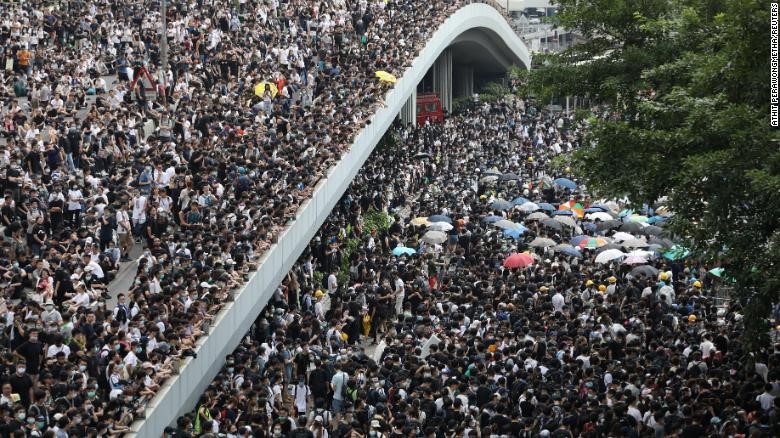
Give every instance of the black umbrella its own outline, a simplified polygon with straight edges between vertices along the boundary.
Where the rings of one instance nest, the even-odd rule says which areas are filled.
[[[649,238],[648,243],[651,245],[655,244],[661,246],[665,248],[671,248],[674,246],[674,242],[671,240],[667,238],[657,237],[659,236],[654,236]]]
[[[604,251],[611,249],[623,250],[623,246],[619,244],[614,243],[610,243],[608,244],[603,246],[596,249],[596,254],[598,254]]]
[[[631,270],[630,274],[634,277],[637,277],[641,275],[644,275],[649,278],[653,278],[657,277],[659,273],[658,269],[650,265],[641,265]]]
[[[513,173],[505,173],[499,177],[499,180],[502,181],[520,180],[522,178],[521,177]]]
[[[600,231],[615,229],[621,227],[622,224],[623,226],[623,222],[619,220],[606,220],[608,221],[598,222],[597,225],[597,229]]]
[[[642,227],[639,232],[647,236],[656,236],[660,235],[666,231],[662,228],[657,226],[651,225],[647,225],[649,226]]]
[[[643,227],[637,222],[626,222],[619,226],[619,231],[621,231],[633,234],[639,233],[640,231]]]
[[[419,153],[415,155],[415,158],[422,159],[424,159],[431,158],[430,154],[426,153]]]
[[[562,223],[556,220],[551,218],[547,218],[540,221],[542,225],[543,225],[554,230],[558,230],[558,231],[562,230]]]

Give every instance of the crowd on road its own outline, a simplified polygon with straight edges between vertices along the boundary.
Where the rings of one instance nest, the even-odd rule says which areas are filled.
[[[619,203],[594,200],[553,157],[575,148],[585,125],[566,116],[541,110],[524,99],[489,103],[475,102],[438,125],[393,128],[389,139],[378,146],[307,249],[189,415],[180,417],[167,436],[288,437],[666,437],[767,437],[780,435],[780,344],[766,351],[750,353],[742,346],[742,314],[739,302],[720,299],[717,289],[729,285],[722,271],[690,259],[663,227],[671,214],[660,204],[636,212],[624,211]]]
[[[167,1],[168,70],[157,71],[161,62],[159,1],[54,2],[31,0],[0,3],[0,100],[0,185],[3,192],[0,210],[0,291],[0,434],[4,436],[118,436],[145,412],[143,407],[178,366],[210,324],[229,291],[240,286],[255,267],[253,262],[271,245],[322,176],[337,161],[382,102],[389,85],[374,77],[377,70],[400,76],[444,18],[464,2],[439,0],[423,3],[407,0]],[[116,291],[111,281],[126,269],[136,271],[132,286]]]

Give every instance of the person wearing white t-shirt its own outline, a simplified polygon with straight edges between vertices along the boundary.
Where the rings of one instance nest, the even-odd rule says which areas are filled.
[[[71,305],[69,311],[73,312],[77,311],[80,307],[88,307],[90,302],[90,298],[83,283],[80,283],[77,287],[77,292],[75,296],[71,300]]]
[[[60,352],[64,353],[66,358],[69,356],[71,352],[69,347],[62,343],[62,339],[58,337],[58,342],[48,347],[46,355],[47,358],[54,358]]]
[[[708,334],[704,336],[704,340],[700,343],[700,348],[702,355],[702,359],[706,359],[710,357],[711,353],[715,348],[714,344],[712,341],[712,336]]]
[[[565,304],[565,300],[562,294],[558,291],[556,291],[552,298],[552,303],[555,312],[562,312],[563,308]]]
[[[127,354],[123,360],[128,372],[131,373],[137,367],[139,360],[132,348]],[[135,342],[132,344],[136,344]]]
[[[72,227],[77,228],[80,226],[80,214],[82,209],[83,195],[81,191],[75,183],[72,183],[69,191],[68,192],[67,213],[68,215],[66,219]]]
[[[294,401],[295,407],[298,413],[298,415],[302,415],[306,413],[308,399],[311,393],[310,390],[303,377],[301,377],[297,385],[293,388]]]
[[[328,287],[328,292],[329,294],[333,294],[337,291],[338,287],[338,281],[336,275],[336,271],[334,270],[328,277],[327,283]]]

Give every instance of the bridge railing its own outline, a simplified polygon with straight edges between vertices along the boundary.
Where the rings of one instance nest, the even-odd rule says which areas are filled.
[[[460,8],[449,16],[432,35],[429,41],[385,98],[385,107],[379,109],[355,138],[351,147],[317,184],[310,198],[302,203],[296,213],[296,219],[280,233],[277,240],[260,258],[257,269],[244,287],[234,293],[234,301],[226,303],[216,316],[208,334],[197,341],[194,350],[198,357],[186,357],[181,360],[178,374],[167,380],[146,407],[145,418],[134,423],[128,436],[157,436],[181,414],[192,409],[205,388],[217,373],[225,356],[234,350],[288,271],[296,261],[390,125],[420,81],[441,52],[447,48],[457,36],[469,29],[478,27],[488,29],[501,37],[517,58],[530,65],[530,55],[521,41],[506,22],[497,16],[494,0],[459,2]]]

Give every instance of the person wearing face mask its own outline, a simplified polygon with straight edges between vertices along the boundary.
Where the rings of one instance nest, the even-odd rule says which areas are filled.
[[[22,429],[25,425],[27,416],[24,407],[17,407],[13,414],[11,419],[7,421],[4,425],[0,426],[0,431],[2,435],[8,437],[13,436],[14,432]]]
[[[39,341],[39,335],[40,331],[37,329],[30,329],[28,333],[29,335],[28,340],[20,345],[16,350],[16,352],[25,359],[25,367],[28,371],[28,375],[36,381],[44,354],[43,343]]]
[[[272,427],[271,432],[271,436],[275,438],[287,438],[287,436],[283,431],[282,425],[277,423]]]
[[[33,391],[34,383],[30,375],[26,371],[26,362],[21,362],[17,364],[16,373],[9,377],[9,382],[11,385],[13,393],[19,394],[21,403],[26,407],[30,406],[31,401],[33,398]]]

